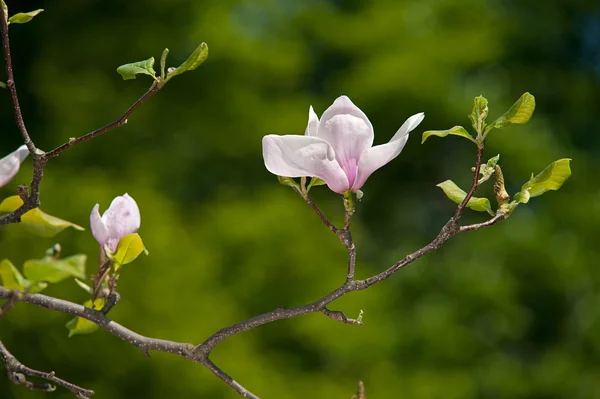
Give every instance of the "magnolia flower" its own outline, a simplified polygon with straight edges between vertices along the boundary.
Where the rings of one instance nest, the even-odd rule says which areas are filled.
[[[102,216],[100,216],[98,203],[95,205],[91,212],[90,219],[91,230],[94,237],[102,248],[108,249],[111,252],[115,252],[119,242],[124,236],[138,232],[140,225],[140,214],[139,209],[134,199],[127,194],[115,198],[112,202],[110,206]]]
[[[1,159],[0,160],[0,187],[5,186],[16,174],[20,168],[20,164],[22,163],[29,153],[29,151],[26,146],[27,145],[22,145],[15,151]]]
[[[356,192],[362,187],[369,176],[375,171],[395,158],[402,150],[408,139],[408,135],[424,118],[423,112],[409,117],[388,143],[373,147],[374,131],[371,123],[365,114],[345,96],[341,96],[324,112],[320,120],[310,106],[308,124],[304,135],[268,135],[263,138],[263,156],[266,168],[273,174],[288,177],[317,177],[325,181],[331,190],[338,193],[343,193],[349,190]]]

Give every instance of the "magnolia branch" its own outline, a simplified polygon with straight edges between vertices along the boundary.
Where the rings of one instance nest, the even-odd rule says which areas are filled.
[[[0,216],[0,225],[20,222],[21,216],[40,205],[40,185],[46,163],[50,158],[56,157],[65,150],[85,141],[89,140],[126,124],[129,116],[164,85],[155,81],[147,92],[141,97],[120,117],[112,123],[77,138],[72,139],[48,152],[43,151],[35,146],[27,130],[22,114],[14,78],[8,31],[7,15],[4,8],[0,7],[0,27],[3,44],[7,79],[6,85],[9,90],[17,126],[32,157],[33,169],[33,175],[28,194],[22,196],[23,204],[13,212]]]
[[[355,210],[350,196],[344,196],[345,215],[343,228],[339,228],[329,221],[309,197],[303,182],[301,190],[296,190],[316,213],[329,230],[336,234],[348,252],[348,268],[346,278],[342,285],[315,302],[292,308],[280,308],[221,329],[198,345],[165,340],[143,336],[110,319],[106,314],[118,301],[117,295],[111,304],[100,310],[90,309],[78,304],[44,295],[8,290],[0,286],[0,299],[8,300],[2,308],[2,315],[18,301],[29,303],[44,308],[87,319],[112,334],[137,347],[147,356],[150,350],[172,353],[203,365],[237,392],[242,397],[254,399],[259,398],[239,384],[209,359],[212,349],[223,340],[238,334],[275,321],[318,312],[336,321],[356,325],[362,324],[361,317],[354,319],[348,318],[342,311],[330,310],[327,306],[339,298],[351,292],[363,290],[390,277],[394,273],[428,253],[439,248],[448,240],[460,232],[476,230],[491,226],[505,219],[506,215],[499,213],[486,222],[464,226],[458,224],[461,214],[477,188],[484,146],[478,143],[476,164],[473,181],[470,189],[453,216],[443,227],[438,235],[427,245],[404,258],[380,273],[363,280],[355,280],[356,250],[350,230],[350,222]],[[18,222],[24,213],[39,206],[39,188],[46,162],[71,147],[124,125],[132,113],[163,86],[155,81],[148,91],[141,97],[120,117],[110,124],[67,142],[48,152],[38,149],[30,138],[21,111],[13,74],[7,23],[4,9],[0,8],[0,26],[7,72],[7,86],[10,92],[17,126],[32,156],[33,162],[33,176],[30,190],[21,187],[19,192],[24,204],[12,213],[0,217],[0,225]],[[0,342],[0,358],[4,363],[10,379],[14,382],[33,389],[52,390],[51,384],[38,384],[27,381],[25,375],[41,378],[70,390],[79,398],[88,398],[95,393],[79,387],[55,376],[53,372],[45,373],[28,368],[19,362]]]
[[[355,263],[355,246],[352,240],[349,219],[354,208],[346,207],[347,218],[344,229],[339,229],[329,222],[321,212],[317,212],[320,217],[324,218],[346,247],[349,254],[349,271],[345,282],[338,288],[316,301],[305,305],[291,308],[280,307],[272,311],[243,321],[221,329],[206,339],[203,343],[196,345],[147,337],[130,330],[109,318],[103,310],[90,309],[78,304],[40,294],[31,294],[23,293],[20,297],[21,301],[45,308],[84,318],[94,323],[112,334],[137,347],[145,354],[150,350],[172,353],[203,365],[236,391],[241,396],[247,398],[259,398],[250,392],[212,362],[209,357],[214,347],[223,340],[241,333],[272,322],[318,312],[322,313],[333,320],[345,323],[358,325],[362,324],[362,320],[348,318],[342,311],[330,310],[327,306],[339,298],[351,292],[363,290],[388,278],[393,274],[428,253],[439,248],[447,241],[460,232],[476,230],[491,226],[505,219],[505,215],[498,214],[486,222],[464,226],[459,226],[457,221],[465,207],[463,206],[443,227],[438,235],[429,244],[407,256],[382,272],[363,280],[355,280],[353,274]],[[0,299],[9,299],[13,295],[12,291],[0,287]],[[478,152],[475,176],[479,175],[482,147]],[[476,177],[470,191],[471,197],[477,182]]]
[[[94,391],[85,389],[57,377],[54,372],[43,372],[29,368],[17,360],[8,350],[0,340],[0,358],[4,364],[9,378],[13,383],[27,387],[33,390],[40,390],[50,392],[56,390],[52,384],[58,385],[69,390],[75,394],[78,399],[89,399],[94,395]],[[26,376],[36,377],[47,381],[51,383],[35,383],[27,380]]]

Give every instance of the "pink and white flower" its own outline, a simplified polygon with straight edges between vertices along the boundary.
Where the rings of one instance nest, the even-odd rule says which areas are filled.
[[[21,145],[18,149],[6,156],[0,159],[0,187],[5,186],[16,174],[19,170],[21,164],[29,154],[29,150],[27,149],[26,145]]]
[[[124,236],[138,232],[141,223],[140,212],[135,200],[126,193],[122,196],[119,196],[114,199],[108,209],[100,217],[99,208],[99,204],[95,205],[91,212],[90,219],[91,230],[94,237],[101,247],[111,252],[115,252],[119,242]]]
[[[373,146],[374,133],[372,124],[364,113],[345,96],[341,96],[323,113],[320,120],[311,106],[309,110],[308,125],[304,135],[267,135],[262,139],[264,163],[267,169],[275,175],[289,177],[317,177],[325,181],[331,190],[338,193],[360,190],[369,176],[375,171],[395,158],[402,150],[408,139],[408,133],[418,126],[425,116],[421,112],[408,118],[388,143],[381,145]]]

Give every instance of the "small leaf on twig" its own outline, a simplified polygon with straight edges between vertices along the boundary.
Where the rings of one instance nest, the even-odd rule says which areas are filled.
[[[482,166],[480,171],[481,177],[478,182],[478,186],[479,185],[486,181],[492,176],[495,171],[495,168],[498,161],[499,161],[500,155],[498,154],[497,156],[490,158],[486,164]]]
[[[422,136],[422,144],[431,136],[445,137],[448,135],[454,135],[464,137],[471,141],[475,142],[471,135],[461,126],[454,126],[453,128],[445,130],[433,130],[424,132]]]
[[[204,62],[208,56],[208,48],[207,44],[203,42],[196,49],[188,58],[187,60],[178,67],[169,71],[167,75],[167,80],[185,72],[193,70],[200,66]]]
[[[45,213],[38,208],[34,208],[21,216],[21,224],[33,233],[43,237],[52,237],[68,227],[72,227],[77,230],[82,231],[86,229],[78,225]],[[19,208],[23,203],[22,199],[18,196],[12,196],[3,200],[0,204],[0,213],[9,213]]]
[[[508,111],[488,126],[485,130],[486,134],[493,128],[499,129],[512,124],[524,124],[529,121],[535,109],[535,100],[534,96],[527,92],[518,99]]]
[[[154,78],[156,74],[153,67],[155,61],[154,57],[150,57],[149,59],[142,61],[126,64],[122,65],[117,68],[117,72],[121,75],[124,80],[135,79],[137,74],[145,74],[153,77]]]
[[[40,259],[34,259],[26,261],[23,266],[23,273],[27,279],[34,283],[41,282],[57,283],[71,277],[76,277],[81,279],[85,279],[85,264],[88,257],[84,254],[78,254],[62,259],[56,259],[51,257],[47,257]]]
[[[143,252],[148,253],[139,234],[134,233],[125,236],[120,240],[116,250],[112,257],[115,261],[122,265],[128,264],[132,262]]]
[[[29,22],[36,16],[45,10],[42,9],[39,9],[25,13],[18,13],[14,15],[9,18],[8,22],[11,23],[23,24]]]
[[[466,192],[459,188],[452,180],[447,180],[437,185],[437,186],[441,188],[449,199],[458,204],[460,204],[466,196]],[[492,213],[490,201],[486,198],[482,197],[471,197],[466,206],[476,211]]]
[[[86,319],[79,317],[75,317],[65,324],[69,332],[68,338],[79,334],[88,334],[92,333],[98,329],[98,325]],[[105,301],[100,297],[93,302],[93,306],[91,300],[85,301],[84,306],[88,308],[101,309],[104,305]]]
[[[558,190],[571,175],[570,164],[571,159],[565,158],[556,161],[552,163],[536,176],[532,178],[522,186],[521,191],[515,194],[515,200],[520,203],[527,203],[531,197],[535,197],[541,195],[550,190]]]

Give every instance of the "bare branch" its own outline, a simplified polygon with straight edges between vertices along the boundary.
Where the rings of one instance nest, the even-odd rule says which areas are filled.
[[[50,151],[44,155],[48,159],[56,157],[65,150],[85,141],[92,139],[112,130],[122,126],[126,124],[130,115],[154,94],[163,87],[155,81],[147,92],[132,105],[127,110],[123,115],[113,122],[103,127],[86,134],[77,138],[72,139]]]
[[[260,399],[260,398],[245,388],[233,379],[210,360],[207,358],[203,364],[206,367],[218,377],[235,390],[241,397],[245,398],[256,399]]]
[[[11,97],[16,123],[25,143],[31,154],[36,154],[36,147],[32,141],[27,130],[21,111],[14,77],[13,70],[8,31],[8,17],[4,8],[0,6],[0,27],[4,50],[5,65],[7,74],[6,86],[8,87]]]
[[[463,226],[460,227],[459,232],[463,232],[477,230],[482,228],[489,227],[493,225],[506,219],[507,215],[500,213],[498,213],[492,218],[487,221],[480,223]]]
[[[36,383],[28,381],[25,376],[40,378],[67,389],[75,394],[78,399],[89,399],[94,395],[94,391],[83,388],[57,377],[54,372],[43,372],[32,369],[24,365],[15,358],[7,349],[0,340],[0,359],[5,365],[9,379],[14,383],[18,385],[22,385],[33,390],[40,390],[49,392],[55,390],[54,386],[48,383]]]

